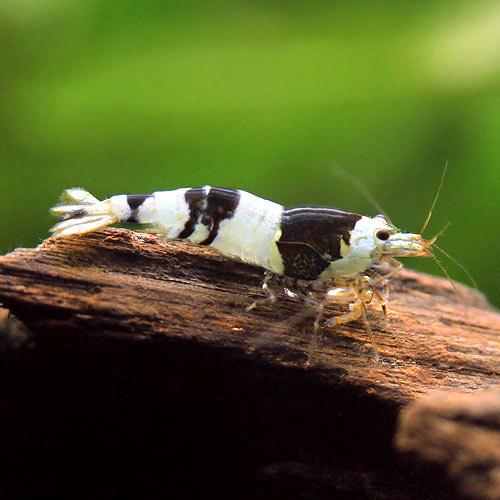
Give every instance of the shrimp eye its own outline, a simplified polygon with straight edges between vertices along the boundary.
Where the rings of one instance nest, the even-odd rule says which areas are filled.
[[[380,240],[385,241],[389,239],[390,237],[390,232],[386,230],[379,230],[378,232],[377,230],[376,237]]]

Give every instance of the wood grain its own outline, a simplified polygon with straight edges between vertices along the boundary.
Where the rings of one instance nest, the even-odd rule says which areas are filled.
[[[203,248],[164,241],[155,236],[123,230],[110,229],[80,237],[48,240],[35,250],[20,249],[0,259],[0,298],[22,321],[38,330],[71,329],[97,335],[126,336],[139,339],[160,336],[171,339],[179,337],[229,348],[270,363],[304,368],[315,310],[288,299],[246,313],[245,307],[260,296],[261,270],[222,258]],[[404,270],[394,282],[388,325],[384,324],[380,310],[370,310],[370,317],[381,357],[380,362],[374,362],[369,338],[362,323],[356,322],[340,328],[324,330],[324,339],[316,354],[317,369],[341,372],[345,381],[364,387],[368,391],[393,399],[400,404],[432,389],[484,389],[498,383],[500,351],[500,318],[479,294],[460,285],[461,297],[446,280]]]

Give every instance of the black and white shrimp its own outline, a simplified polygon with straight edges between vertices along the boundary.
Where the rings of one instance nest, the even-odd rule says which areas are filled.
[[[308,301],[316,304],[335,303],[347,305],[350,311],[329,320],[330,324],[341,324],[363,318],[369,329],[365,306],[376,296],[380,299],[385,314],[385,300],[376,287],[388,277],[374,275],[371,271],[385,261],[395,271],[402,266],[396,259],[402,257],[431,256],[430,248],[436,238],[426,240],[419,234],[401,232],[383,215],[369,217],[329,207],[313,206],[301,206],[289,208],[241,190],[206,186],[198,188],[186,188],[141,195],[115,195],[101,202],[81,187],[63,191],[63,204],[53,207],[51,213],[63,219],[50,230],[56,236],[87,233],[115,223],[137,223],[152,226],[166,239],[183,239],[195,244],[208,246],[225,256],[264,268],[266,272],[263,288],[268,300],[273,301],[277,297],[268,285],[272,277],[279,277],[285,285],[304,283],[313,285],[310,289],[324,289],[323,301]],[[292,286],[288,286],[289,295],[307,297],[301,292],[295,293]]]

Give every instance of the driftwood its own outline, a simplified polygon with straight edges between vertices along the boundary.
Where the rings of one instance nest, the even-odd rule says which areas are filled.
[[[447,464],[416,450],[418,442],[397,438],[401,448],[439,465],[422,469],[413,462],[399,459],[392,444],[400,409],[431,390],[472,392],[468,397],[499,384],[500,318],[480,294],[458,284],[460,294],[445,280],[405,270],[393,280],[388,325],[378,309],[369,309],[380,359],[375,362],[369,336],[360,321],[335,329],[325,329],[312,367],[306,368],[315,311],[286,297],[247,313],[244,308],[261,295],[262,270],[218,256],[207,249],[164,241],[152,235],[113,228],[87,235],[47,240],[36,249],[21,249],[0,258],[0,302],[25,326],[17,328],[4,317],[4,334],[0,338],[6,422],[1,431],[13,456],[2,487],[10,494],[17,493],[21,478],[27,494],[61,493],[87,497],[120,495],[131,491],[156,497],[217,496],[229,493],[238,498],[443,498],[452,498],[458,490],[470,495],[470,489],[455,490],[456,473],[445,481],[441,472]],[[399,436],[415,426],[415,420],[401,419]],[[496,484],[491,481],[483,487],[486,499]],[[12,331],[16,339],[25,339],[24,348],[12,341]],[[332,306],[327,314],[340,312]]]
[[[396,438],[397,447],[402,451],[415,454],[425,461],[442,466],[458,485],[461,492],[473,498],[481,498],[494,500],[500,498],[500,390],[494,390],[476,394],[444,393],[438,392],[412,404],[402,412],[399,428]]]

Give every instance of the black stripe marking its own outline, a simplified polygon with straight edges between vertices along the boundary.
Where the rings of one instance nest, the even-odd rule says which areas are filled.
[[[205,207],[206,199],[206,193],[204,188],[194,188],[186,191],[185,196],[185,200],[189,208],[190,216],[183,229],[177,237],[182,239],[187,238],[194,232],[196,225]]]
[[[127,220],[122,222],[137,223],[138,221],[138,210],[141,206],[151,195],[139,194],[141,195],[127,195],[127,202],[129,206],[131,211],[130,215]]]
[[[278,241],[277,243],[284,265],[284,275],[298,279],[311,280],[317,279],[322,272],[330,265],[330,262],[324,259],[314,248],[302,243],[286,242]]]
[[[291,277],[309,280],[317,279],[323,270],[327,268],[331,262],[341,258],[340,249],[341,238],[348,245],[350,241],[350,234],[357,221],[361,219],[360,215],[326,207],[305,207],[287,208],[283,211],[281,223],[282,233],[277,245],[284,262],[284,274]]]
[[[190,216],[178,238],[187,238],[192,235],[196,228],[197,223],[201,223],[208,228],[209,233],[206,239],[199,244],[204,245],[210,245],[217,236],[219,229],[222,220],[232,218],[239,202],[240,196],[239,191],[231,189],[227,189],[215,187],[211,187],[207,195],[205,188],[197,188],[189,189],[185,194],[185,200],[189,207]]]
[[[203,245],[210,245],[217,236],[221,221],[232,218],[239,202],[240,194],[238,190],[211,187],[207,199],[207,205],[202,217],[202,222],[209,230],[209,234],[207,238],[199,244]]]

